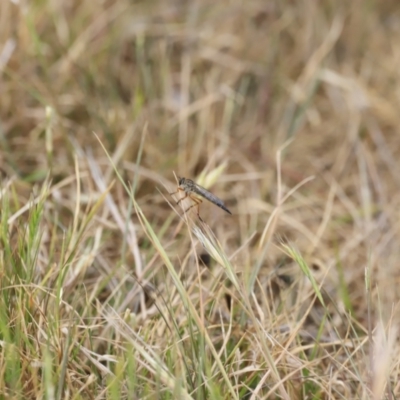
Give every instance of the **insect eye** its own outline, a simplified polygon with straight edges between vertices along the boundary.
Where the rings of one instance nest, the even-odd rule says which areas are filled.
[[[182,185],[184,183],[184,179],[186,178],[179,178],[179,185]]]

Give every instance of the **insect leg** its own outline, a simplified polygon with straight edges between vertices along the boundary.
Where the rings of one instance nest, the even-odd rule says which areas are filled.
[[[189,195],[185,196],[184,198],[188,197],[195,203],[193,204],[188,208],[184,211],[185,213],[191,209],[192,208],[197,206],[198,208],[200,203],[201,205],[202,201],[201,199],[198,199]]]
[[[181,190],[182,192],[182,189],[178,187],[178,189],[174,192],[168,194],[170,195],[174,195],[180,192]]]
[[[189,208],[185,210],[185,213],[191,209],[191,208],[196,207],[197,207],[197,214],[199,218],[202,222],[204,222],[200,216],[199,213],[199,207],[202,202],[202,200],[191,196],[189,194],[189,198],[194,202]]]
[[[203,201],[199,199],[199,202],[197,204],[197,214],[200,221],[204,223],[203,219],[201,218],[199,213],[200,211],[200,205],[202,202]]]
[[[190,195],[186,194],[185,194],[185,196],[179,199],[180,200],[176,203],[177,205],[183,200],[185,199]]]

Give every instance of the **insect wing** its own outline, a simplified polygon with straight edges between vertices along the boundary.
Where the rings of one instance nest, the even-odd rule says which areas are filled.
[[[221,208],[230,214],[232,213],[225,207],[225,206],[223,201],[198,184],[194,184],[193,190],[196,194],[200,195],[205,198],[209,201]]]

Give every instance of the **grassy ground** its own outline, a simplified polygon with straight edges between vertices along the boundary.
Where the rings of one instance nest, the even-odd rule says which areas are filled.
[[[400,113],[400,8],[396,0],[316,1],[184,1],[2,0],[0,6],[0,138],[1,154],[0,291],[0,395],[5,399],[400,399],[399,299]],[[194,208],[184,215],[189,200],[177,205],[175,174],[196,180],[225,201],[233,216],[205,201],[200,207],[200,221]]]

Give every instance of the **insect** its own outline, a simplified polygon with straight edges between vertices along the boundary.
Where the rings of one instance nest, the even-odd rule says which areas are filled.
[[[232,214],[229,210],[225,205],[223,201],[211,193],[207,190],[190,179],[178,177],[179,186],[177,191],[169,194],[175,194],[181,191],[185,192],[185,196],[180,199],[177,204],[188,197],[195,203],[186,210],[185,209],[185,213],[192,208],[197,206],[197,214],[200,220],[203,221],[199,214],[199,207],[202,202],[203,201],[194,195],[201,196],[230,214]]]

